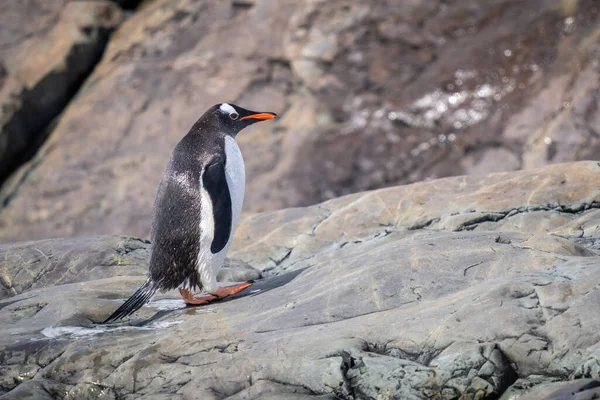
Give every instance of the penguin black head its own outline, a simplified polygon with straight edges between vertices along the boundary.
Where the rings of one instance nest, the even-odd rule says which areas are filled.
[[[215,121],[224,132],[235,137],[242,129],[255,123],[260,121],[273,119],[277,117],[276,113],[268,112],[257,112],[245,109],[233,104],[224,103],[213,106],[204,116]]]

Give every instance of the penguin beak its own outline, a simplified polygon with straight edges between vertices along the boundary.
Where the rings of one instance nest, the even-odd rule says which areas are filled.
[[[259,120],[268,120],[276,118],[278,116],[274,113],[258,113],[250,115],[241,118],[240,120],[252,119]]]

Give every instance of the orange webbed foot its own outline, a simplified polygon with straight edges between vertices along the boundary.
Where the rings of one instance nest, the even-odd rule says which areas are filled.
[[[249,287],[252,286],[253,282],[249,281],[240,284],[228,287],[219,287],[215,292],[211,294],[201,295],[195,295],[189,290],[185,288],[180,288],[179,290],[186,304],[191,305],[198,305],[207,304],[219,299],[236,294]]]

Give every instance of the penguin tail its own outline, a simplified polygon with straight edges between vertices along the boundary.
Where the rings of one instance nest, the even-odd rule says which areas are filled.
[[[132,296],[111,315],[102,323],[105,324],[111,323],[119,320],[132,314],[141,308],[145,304],[149,302],[159,288],[149,278]]]

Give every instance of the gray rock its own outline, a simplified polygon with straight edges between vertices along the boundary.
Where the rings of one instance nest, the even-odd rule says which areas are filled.
[[[580,380],[556,383],[548,383],[539,388],[535,389],[524,395],[519,397],[516,397],[515,400],[535,400],[539,399],[552,400],[590,400],[600,398],[600,380],[596,379],[580,379]]]
[[[500,398],[500,400],[514,400],[518,399],[523,395],[527,393],[531,392],[531,389],[538,390],[542,388],[555,382],[560,381],[560,377],[551,377],[540,375],[530,375],[530,376],[523,378],[518,379],[504,392]]]
[[[293,399],[324,398],[368,399],[478,399],[521,394],[554,380],[563,381],[596,378],[600,367],[600,255],[587,241],[576,243],[571,238],[598,237],[593,228],[600,202],[600,168],[595,162],[550,166],[540,170],[476,177],[452,178],[352,195],[311,207],[258,214],[243,218],[222,280],[264,276],[251,288],[230,299],[205,306],[186,308],[176,291],[162,294],[128,320],[109,326],[97,325],[143,282],[149,245],[134,239],[114,238],[61,239],[4,246],[1,260],[11,282],[21,282],[0,301],[0,358],[2,399],[60,397],[70,398]],[[49,255],[63,254],[52,270],[38,280],[13,278],[31,268],[37,277],[41,270],[34,246]],[[125,255],[126,263],[105,263],[121,248],[136,247]]]
[[[145,265],[149,255],[149,242],[137,238],[121,237],[96,237],[92,238],[77,238],[67,242],[60,239],[51,239],[34,242],[28,242],[0,245],[0,260],[4,260],[0,267],[0,299],[16,295],[31,289],[76,282],[82,282],[125,274],[143,275],[147,269]]]

